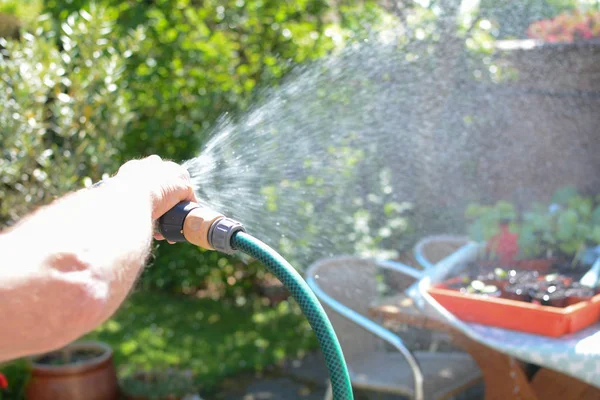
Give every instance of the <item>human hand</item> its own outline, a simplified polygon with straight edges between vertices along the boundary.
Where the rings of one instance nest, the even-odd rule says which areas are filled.
[[[189,173],[185,168],[175,162],[167,161],[163,161],[158,155],[153,155],[143,159],[129,161],[121,166],[115,178],[127,182],[128,185],[136,186],[148,191],[152,204],[152,220],[155,221],[164,214],[180,202],[185,201],[197,202],[191,181]],[[159,233],[155,233],[154,238],[158,240],[164,240],[164,237]]]

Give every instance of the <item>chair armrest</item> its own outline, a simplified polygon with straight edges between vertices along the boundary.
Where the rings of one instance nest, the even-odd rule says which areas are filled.
[[[471,241],[468,237],[464,236],[445,234],[429,236],[422,239],[417,242],[413,249],[413,254],[418,263],[426,270],[434,267],[434,263],[433,263],[426,258],[424,250],[425,246],[433,242],[441,240],[444,241],[449,241],[459,243],[469,244]]]
[[[420,280],[425,276],[425,272],[399,262],[395,261],[380,259],[374,260],[378,266],[383,269],[392,272],[392,275],[397,273],[410,278],[410,282],[403,281],[402,283],[394,282],[395,288],[396,289],[408,294],[411,297],[415,296],[418,292],[418,285]]]
[[[306,280],[309,285],[319,300],[321,301],[338,314],[348,320],[354,323],[358,326],[390,344],[398,351],[402,354],[410,367],[413,374],[415,395],[415,400],[424,400],[423,387],[423,374],[418,362],[410,350],[406,347],[401,339],[395,334],[339,302],[321,290],[313,276],[309,276]]]
[[[375,261],[377,265],[381,268],[391,270],[402,274],[407,275],[417,280],[421,280],[424,276],[424,272],[415,268],[399,262],[395,261],[388,260],[382,259],[376,259]]]

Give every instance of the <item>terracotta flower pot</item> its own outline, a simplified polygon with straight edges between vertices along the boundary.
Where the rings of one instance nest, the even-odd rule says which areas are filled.
[[[26,388],[26,395],[28,400],[118,400],[119,396],[118,382],[113,362],[113,352],[109,346],[100,342],[75,342],[60,350],[37,356],[30,359],[31,373],[31,378]]]

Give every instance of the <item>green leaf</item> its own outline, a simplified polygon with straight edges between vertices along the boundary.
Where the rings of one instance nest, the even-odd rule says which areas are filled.
[[[591,218],[591,223],[594,225],[600,225],[600,205],[598,205],[594,210],[592,213]]]
[[[591,238],[595,243],[596,244],[600,244],[600,225],[595,225],[597,226],[594,226],[592,231]]]
[[[579,195],[577,188],[573,186],[566,186],[556,190],[552,197],[551,202],[555,204],[563,205],[567,204],[570,199]]]
[[[566,210],[559,215],[557,223],[557,235],[558,239],[563,240],[567,240],[572,239],[576,232],[578,219],[577,213],[573,210]]]

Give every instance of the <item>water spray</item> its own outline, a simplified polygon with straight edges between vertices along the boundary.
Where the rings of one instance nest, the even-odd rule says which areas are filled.
[[[317,337],[329,372],[334,400],[353,400],[353,395],[351,383],[342,350],[332,325],[319,301],[302,277],[285,259],[269,246],[247,233],[242,224],[207,207],[191,202],[182,202],[163,215],[158,222],[158,230],[170,242],[187,242],[208,250],[215,250],[227,254],[233,254],[237,249],[258,260],[281,281],[301,308]]]

